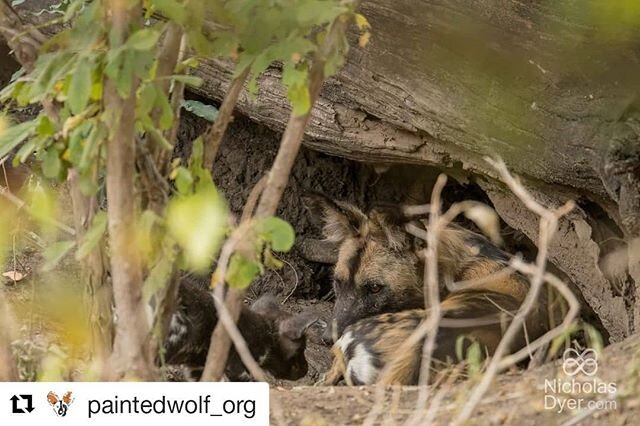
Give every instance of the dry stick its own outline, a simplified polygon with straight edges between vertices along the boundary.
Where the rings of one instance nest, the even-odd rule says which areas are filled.
[[[558,218],[572,210],[573,203],[569,202],[559,209],[552,211],[539,204],[524,188],[524,187],[511,176],[503,161],[499,160],[493,160],[488,158],[485,160],[495,168],[512,191],[528,208],[541,217],[539,228],[538,249],[538,254],[536,258],[536,268],[531,279],[531,286],[521,306],[503,336],[480,382],[474,389],[461,411],[454,421],[453,425],[459,425],[468,421],[475,408],[485,394],[497,373],[506,367],[501,363],[503,356],[537,300],[544,278],[549,244],[557,227]]]
[[[20,209],[24,209],[29,215],[33,215],[33,212],[27,204],[22,200],[9,191],[6,187],[0,186],[0,195],[9,201],[13,204]],[[72,236],[76,236],[76,231],[72,228],[65,224],[54,219],[42,217],[41,220],[50,224]]]
[[[111,257],[111,270],[116,314],[118,318],[112,360],[112,380],[130,376],[140,379],[149,379],[153,377],[153,365],[149,341],[150,325],[146,316],[142,293],[143,280],[142,259],[137,245],[131,241],[136,232],[135,155],[135,110],[136,102],[135,91],[136,81],[131,81],[128,98],[122,98],[118,92],[114,81],[105,80],[104,107],[111,125],[111,129],[107,144],[107,169],[108,226]],[[129,29],[134,20],[139,18],[140,4],[136,2],[135,7],[118,0],[108,0],[105,5],[111,23],[111,48],[117,48],[123,45],[129,33]]]
[[[185,84],[180,81],[174,81],[171,96],[171,106],[173,113],[173,126],[167,131],[165,136],[171,145],[174,147],[177,141],[177,136],[181,115],[181,107],[184,96]],[[158,169],[163,176],[167,176],[169,172],[171,153],[165,150],[161,150],[159,158],[157,160],[157,165]],[[187,53],[188,45],[186,35],[183,34],[180,43],[178,59],[178,62],[183,61]]]
[[[564,333],[572,324],[579,312],[580,308],[579,302],[567,285],[553,274],[546,272],[544,275],[544,280],[557,289],[569,305],[569,309],[561,324],[549,331],[539,338],[532,342],[526,347],[514,353],[504,357],[500,363],[499,368],[504,369],[509,367],[524,359],[528,356],[530,351],[533,352]],[[524,274],[533,275],[535,271],[535,266],[525,263],[520,259],[512,259],[511,264],[514,269]]]
[[[440,223],[441,194],[447,180],[446,175],[440,174],[433,188],[430,206],[429,226],[427,228],[427,246],[424,270],[426,290],[425,295],[425,307],[430,310],[429,319],[433,332],[429,333],[423,345],[419,381],[420,388],[416,402],[416,410],[407,423],[414,426],[420,422],[420,411],[426,404],[430,390],[428,385],[432,358],[441,312],[438,278],[438,247],[440,231],[443,227]]]
[[[266,176],[263,176],[256,184],[249,195],[241,216],[241,222],[224,244],[219,255],[217,268],[211,278],[211,286],[214,290],[214,300],[223,301],[225,286],[224,281],[231,256],[234,252],[237,244],[245,238],[250,230],[252,225],[251,216],[266,182]],[[219,381],[224,373],[227,360],[225,354],[214,350],[220,342],[230,338],[226,331],[227,327],[223,323],[223,327],[216,327],[211,337],[207,358],[201,379],[201,381]],[[238,310],[232,310],[227,307],[229,298],[225,304],[216,305],[216,309],[220,312],[224,311],[224,315],[228,315],[232,319],[233,327],[237,330],[236,324],[242,307],[242,299],[238,305],[235,301],[234,306]],[[247,357],[251,357],[250,352]]]
[[[8,45],[14,53],[17,60],[24,67],[27,72],[31,71],[38,56],[41,44],[45,42],[46,38],[39,30],[25,26],[19,17],[9,5],[6,0],[0,0],[0,33],[7,41]],[[16,34],[21,34],[17,38]]]
[[[225,132],[232,118],[232,114],[234,110],[245,81],[251,68],[247,67],[241,74],[234,78],[228,91],[225,96],[215,121],[205,136],[204,159],[204,166],[206,170],[212,170],[218,150],[220,146]]]
[[[266,375],[252,356],[245,340],[241,334],[229,312],[220,298],[214,295],[214,300],[218,314],[219,319],[224,325],[243,363],[253,377],[259,381],[266,381],[267,379]]]
[[[338,17],[334,22],[319,51],[314,59],[309,75],[310,110],[306,114],[299,116],[292,113],[282,138],[279,150],[271,170],[268,175],[265,187],[256,210],[255,216],[259,218],[274,215],[289,177],[294,162],[302,142],[305,129],[311,115],[311,111],[319,94],[324,77],[324,64],[346,28],[347,22],[343,17]],[[203,380],[219,381],[222,377],[228,356],[231,342],[225,331],[224,324],[219,322],[214,331],[214,336],[217,340],[212,337],[212,342],[205,366],[206,377],[203,373]],[[244,296],[244,290],[229,289],[225,303],[233,318],[237,323]],[[214,362],[220,365],[210,365]]]
[[[440,206],[440,194],[446,182],[446,176],[440,174],[432,192],[432,201],[429,205],[417,206],[405,206],[403,209],[406,214],[413,215],[425,214],[428,206],[430,214],[430,224],[427,230],[419,228],[411,223],[406,226],[407,231],[417,237],[426,240],[429,248],[434,247],[434,251],[428,251],[425,263],[425,275],[424,282],[428,287],[425,293],[425,306],[437,309],[437,316],[427,311],[429,318],[421,323],[417,328],[396,352],[396,357],[400,357],[407,351],[415,350],[414,346],[418,344],[425,336],[430,335],[423,345],[421,369],[421,387],[417,402],[417,405],[425,404],[428,396],[428,389],[423,382],[424,378],[428,378],[432,352],[435,345],[437,327],[445,321],[452,321],[441,318],[437,269],[437,245],[440,231],[444,228],[460,214],[469,208],[478,204],[473,201],[465,201],[454,204],[441,216],[439,212]],[[372,425],[378,417],[383,405],[384,395],[384,388],[380,384],[376,390],[376,403],[364,423]],[[381,372],[379,381],[384,383],[386,377],[393,368],[395,361],[391,361]],[[409,422],[418,422],[417,408]],[[450,324],[456,327],[455,320]],[[431,300],[438,302],[436,306]],[[493,318],[490,323],[496,323]],[[428,362],[424,362],[425,358]]]

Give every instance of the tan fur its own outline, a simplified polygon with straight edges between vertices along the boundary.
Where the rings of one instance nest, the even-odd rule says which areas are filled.
[[[345,359],[344,355],[338,346],[334,345],[332,349],[333,357],[332,365],[330,369],[325,375],[322,380],[317,383],[318,385],[327,386],[332,386],[337,384],[346,372],[346,366]]]

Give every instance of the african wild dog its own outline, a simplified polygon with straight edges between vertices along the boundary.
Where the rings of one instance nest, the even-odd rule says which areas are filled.
[[[424,248],[424,241],[413,237],[405,231],[404,226],[412,220],[389,208],[375,209],[366,214],[353,205],[329,199],[319,194],[310,194],[305,197],[305,203],[312,213],[319,215],[324,223],[323,233],[327,239],[339,244],[338,258],[334,268],[334,288],[336,299],[333,315],[337,328],[334,333],[340,336],[346,327],[363,318],[382,313],[393,312],[424,307],[423,284],[423,262],[418,252]],[[438,250],[439,275],[442,283],[476,280],[501,270],[508,264],[509,256],[483,236],[456,225],[450,225],[441,232]],[[473,288],[512,296],[519,301],[523,301],[528,289],[528,281],[520,274],[510,274],[497,279],[476,284]]]
[[[280,305],[272,295],[264,295],[249,308],[243,307],[238,323],[238,328],[247,342],[252,355],[262,368],[277,378],[291,380],[298,380],[307,373],[308,365],[304,354],[306,346],[305,330],[319,319],[314,313],[309,312],[292,315],[281,309]],[[165,362],[169,365],[182,365],[188,374],[186,379],[198,379],[206,360],[212,332],[218,321],[214,302],[210,293],[195,282],[184,279],[179,288],[177,309],[171,318],[168,335],[165,341]],[[251,379],[237,353],[232,349],[225,372],[227,377],[233,381],[242,381]]]
[[[334,288],[336,299],[333,314],[334,329],[330,334],[343,337],[334,347],[334,352],[340,352],[332,370],[341,369],[339,365],[342,361],[345,373],[350,361],[354,362],[352,369],[358,370],[358,359],[369,359],[375,373],[386,362],[397,342],[404,340],[425,316],[423,286],[423,262],[418,252],[424,248],[424,241],[413,237],[405,231],[405,226],[411,219],[390,208],[373,209],[367,214],[350,204],[331,200],[318,194],[306,195],[305,203],[312,212],[321,216],[324,223],[323,232],[326,238],[339,244],[338,258],[334,270]],[[473,283],[446,296],[441,308],[452,318],[475,318],[486,314],[498,315],[503,305],[506,311],[517,310],[527,293],[529,285],[525,277],[516,273],[497,276],[493,279],[481,280],[506,267],[509,259],[507,255],[483,236],[456,225],[450,225],[441,232],[438,249],[438,263],[441,288],[447,283],[467,281]],[[477,338],[490,354],[502,334],[502,328],[494,325],[460,330],[440,330],[438,337],[436,358],[453,357],[450,341],[455,341],[460,334],[479,334],[482,338]],[[533,340],[547,329],[545,303],[543,299],[536,310],[527,320],[527,336]],[[354,377],[357,381],[368,382],[377,375],[368,370]],[[379,340],[374,343],[382,348],[375,348],[371,339]],[[386,313],[399,313],[395,315],[378,315]],[[408,363],[406,371],[412,371]]]
[[[400,312],[381,314],[363,319],[347,327],[344,333],[333,346],[334,361],[330,370],[325,376],[321,384],[326,385],[335,385],[342,377],[348,385],[363,385],[374,384],[380,380],[385,384],[416,385],[419,379],[421,355],[425,338],[408,347],[403,345],[411,335],[427,317],[428,311],[421,309],[413,309]],[[464,355],[471,342],[477,342],[486,354],[491,354],[495,351],[504,330],[521,303],[512,296],[483,290],[468,289],[452,294],[441,303],[442,315],[443,319],[436,336],[436,344],[432,356],[432,370],[457,362],[456,347],[459,338],[464,337],[462,349]],[[527,336],[538,336],[543,332],[537,319],[543,312],[534,312],[527,320]],[[526,344],[525,333],[520,333],[512,343],[512,349],[519,349]],[[447,320],[466,320],[467,324],[447,324]],[[388,365],[387,374],[381,377],[380,373]]]

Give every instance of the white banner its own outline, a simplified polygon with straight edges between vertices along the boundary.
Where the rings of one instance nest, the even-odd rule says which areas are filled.
[[[171,425],[197,426],[202,425],[269,425],[269,388],[267,383],[237,383],[225,382],[217,383],[115,382],[111,383],[53,382],[27,383],[23,382],[0,382],[0,424],[14,426],[39,424],[43,425],[62,424],[70,426],[98,425],[113,426],[119,421],[140,421],[140,425],[152,424],[156,426]]]

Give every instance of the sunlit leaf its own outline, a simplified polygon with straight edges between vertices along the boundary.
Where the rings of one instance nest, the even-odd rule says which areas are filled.
[[[227,271],[226,280],[230,287],[242,289],[248,287],[251,283],[261,272],[260,265],[256,262],[248,259],[241,255],[236,253],[231,257]]]
[[[175,180],[176,187],[181,194],[187,195],[193,191],[193,186],[194,180],[189,170],[184,167],[179,167],[174,170],[174,175],[173,179]]]
[[[220,246],[227,229],[227,209],[224,201],[217,191],[211,190],[198,192],[192,195],[176,198],[171,201],[168,207],[167,218],[167,227],[185,253],[186,260],[193,269],[200,270],[206,269],[211,263]]]
[[[364,30],[370,29],[371,27],[366,17],[361,14],[355,14],[355,21],[357,26],[359,30],[363,31]]]
[[[153,48],[157,45],[161,32],[151,28],[144,28],[137,31],[130,36],[126,43],[126,47],[131,49],[138,50],[149,50]]]
[[[49,178],[57,178],[60,174],[62,167],[62,162],[60,159],[58,151],[52,147],[45,152],[42,163],[42,170],[45,176]]]
[[[287,222],[277,217],[268,217],[258,221],[256,224],[256,230],[259,235],[271,244],[271,248],[276,251],[287,252],[292,248],[295,238],[295,232],[292,226]]]
[[[69,89],[67,102],[73,114],[78,114],[85,109],[89,100],[91,93],[91,84],[92,62],[89,58],[83,58],[78,63],[74,72],[71,77],[71,83]]]
[[[3,157],[32,134],[33,134],[37,124],[37,120],[30,120],[5,129],[0,135],[0,158]],[[7,122],[5,117],[3,120],[5,127]]]
[[[174,0],[153,0],[152,3],[156,10],[162,15],[174,21],[179,24],[184,24],[186,20],[187,16],[187,11],[184,5]]]

